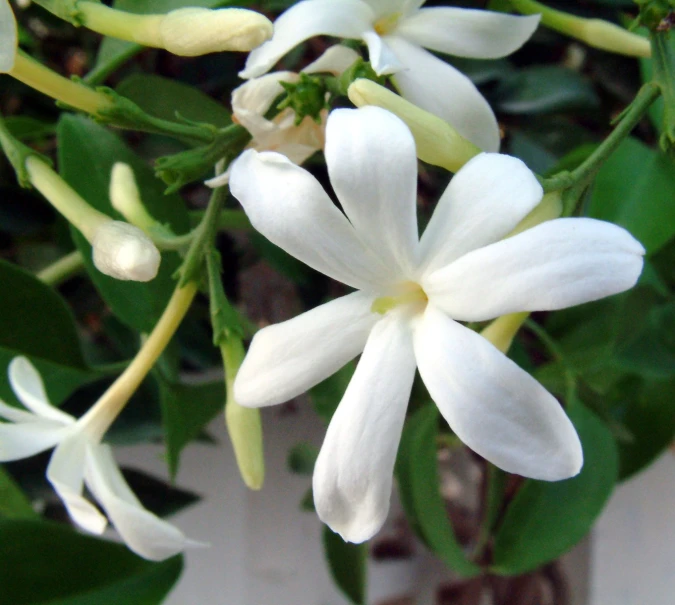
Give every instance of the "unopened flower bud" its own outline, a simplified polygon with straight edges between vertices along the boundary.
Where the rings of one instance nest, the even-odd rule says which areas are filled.
[[[10,71],[14,65],[17,51],[18,37],[16,22],[13,12],[7,0],[0,0],[0,73],[6,73]]]
[[[370,80],[358,79],[351,84],[348,90],[349,99],[358,107],[373,105],[388,110],[403,120],[410,129],[415,139],[418,157],[425,162],[443,167],[452,172],[456,172],[470,159],[480,153],[480,149],[464,138],[446,121],[420,108],[384,87]]]
[[[482,330],[481,335],[493,344],[497,349],[506,354],[510,348],[514,338],[518,331],[529,316],[529,312],[522,312],[502,316],[494,320],[486,327]]]
[[[159,27],[159,33],[162,42],[161,46],[170,52],[182,56],[197,56],[209,53],[224,51],[249,51],[257,47],[270,38],[273,32],[272,23],[264,16],[251,10],[232,8],[212,10],[204,8],[187,7],[169,12],[162,20]]]
[[[127,164],[118,162],[113,165],[111,176],[109,191],[110,200],[113,207],[116,210],[130,223],[138,227],[147,232],[156,225],[156,221],[147,211],[142,202],[139,190],[137,186],[132,168]]]
[[[91,241],[93,249],[93,261],[98,270],[105,274],[118,279],[145,282],[152,280],[157,274],[161,259],[160,253],[150,238],[141,230],[133,225],[120,221],[111,220],[102,224],[95,232]]]

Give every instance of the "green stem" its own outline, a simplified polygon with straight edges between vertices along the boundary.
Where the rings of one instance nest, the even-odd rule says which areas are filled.
[[[84,267],[84,261],[81,253],[77,250],[66,255],[38,272],[36,276],[39,280],[48,285],[55,287],[66,281],[80,272]]]
[[[633,101],[624,112],[619,123],[611,133],[581,165],[569,172],[563,172],[543,180],[542,184],[545,192],[549,192],[562,189],[567,189],[580,184],[585,185],[592,179],[601,166],[640,121],[651,104],[661,95],[660,87],[651,81],[642,87]]]
[[[653,81],[659,86],[663,99],[664,112],[663,117],[663,133],[660,140],[661,147],[665,150],[669,150],[675,146],[675,45],[672,40],[673,30],[666,31],[651,32],[651,40],[653,59]]]
[[[472,558],[479,562],[483,556],[491,535],[496,525],[502,506],[508,475],[503,471],[492,464],[486,461],[486,484],[484,514],[483,519],[477,540],[473,550],[473,554]]]
[[[244,211],[239,210],[223,209],[217,219],[217,230],[224,230],[235,229],[242,230],[252,230],[252,226],[247,216]],[[189,213],[192,224],[198,224],[202,219],[205,213],[203,210],[196,210]]]
[[[123,51],[106,61],[99,63],[89,72],[83,77],[83,81],[88,84],[93,86],[100,85],[113,73],[126,62],[142,51],[144,47],[140,45],[129,43],[129,46]]]

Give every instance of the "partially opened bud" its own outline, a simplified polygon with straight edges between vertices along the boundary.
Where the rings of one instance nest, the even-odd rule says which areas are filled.
[[[160,253],[150,238],[141,230],[133,225],[120,221],[111,220],[102,224],[95,232],[91,242],[93,249],[93,261],[98,270],[105,274],[118,279],[144,282],[152,280],[157,274],[161,259]]]
[[[224,51],[249,51],[257,47],[270,38],[273,32],[272,23],[261,14],[250,10],[233,8],[213,10],[203,8],[187,7],[169,12],[162,20],[159,27],[161,46],[170,52],[182,56],[197,56],[209,53]]]
[[[6,73],[10,71],[14,65],[17,51],[18,41],[17,27],[13,12],[7,0],[0,0],[0,73]]]

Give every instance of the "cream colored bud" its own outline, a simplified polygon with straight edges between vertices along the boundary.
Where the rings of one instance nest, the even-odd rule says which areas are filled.
[[[110,182],[109,193],[112,206],[130,223],[147,232],[156,225],[156,221],[147,211],[142,202],[141,197],[132,168],[124,163],[118,162],[113,165]]]
[[[103,273],[117,279],[145,282],[152,280],[157,274],[161,259],[160,253],[150,238],[141,230],[133,225],[120,221],[110,220],[99,226],[95,232],[91,241],[93,249],[93,260],[97,269]]]
[[[562,197],[561,191],[554,191],[544,195],[540,203],[527,214],[506,237],[511,237],[544,222],[558,218],[561,216],[563,210]]]
[[[480,334],[489,341],[498,349],[506,355],[518,331],[529,316],[529,312],[520,312],[499,317],[490,323]]]
[[[403,120],[410,129],[415,139],[418,157],[425,162],[443,167],[452,172],[456,172],[470,159],[482,151],[463,137],[446,121],[420,108],[384,87],[368,79],[358,79],[351,84],[348,90],[349,99],[358,107],[372,105],[380,107],[393,113]]]
[[[170,52],[182,56],[197,56],[209,53],[224,51],[249,51],[257,47],[270,38],[273,33],[272,23],[265,17],[259,13],[247,9],[227,8],[214,10],[203,8],[187,7],[169,12],[162,20],[159,27],[159,34],[162,42],[161,46]]]

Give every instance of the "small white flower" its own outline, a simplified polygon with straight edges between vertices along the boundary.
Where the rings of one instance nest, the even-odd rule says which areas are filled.
[[[484,59],[503,57],[520,48],[531,36],[539,23],[539,16],[516,16],[487,11],[452,7],[420,8],[425,0],[305,0],[293,6],[277,19],[273,38],[251,53],[241,77],[249,79],[265,73],[284,55],[300,43],[314,36],[323,35],[361,39],[367,44],[372,65],[378,75],[395,74],[394,83],[404,97],[420,107],[437,115],[450,123],[466,138],[485,151],[497,151],[499,147],[499,131],[496,119],[487,102],[469,79],[456,69],[424,49],[465,57]]]
[[[265,117],[274,102],[284,91],[281,82],[295,83],[300,79],[296,72],[281,71],[254,78],[234,90],[232,96],[233,120],[247,129],[253,138],[249,147],[260,151],[275,151],[284,155],[299,166],[317,151],[323,149],[325,141],[325,122],[328,113],[323,111],[321,123],[318,123],[309,116],[305,117],[300,124],[296,124],[296,115],[292,108],[287,107],[270,120]],[[359,55],[353,50],[341,45],[336,45],[328,49],[315,61],[302,70],[305,73],[330,73],[337,76],[341,74],[357,60]],[[221,187],[229,181],[230,169],[206,182],[209,187]]]
[[[549,221],[503,240],[541,200],[543,190],[530,170],[518,159],[500,154],[481,154],[469,162],[451,179],[422,238],[418,239],[416,212],[417,159],[412,134],[398,118],[377,107],[354,110],[335,110],[328,119],[325,155],[330,179],[344,213],[340,212],[314,177],[279,154],[246,151],[232,168],[231,189],[254,225],[267,238],[313,268],[359,290],[256,334],[234,384],[238,403],[252,407],[281,403],[309,389],[361,353],[357,368],[331,422],[315,468],[313,483],[315,506],[321,519],[351,542],[365,541],[380,529],[388,510],[394,463],[416,367],[438,407],[454,432],[472,449],[506,471],[544,480],[560,480],[577,474],[582,466],[582,451],[576,432],[559,403],[535,380],[480,335],[457,322],[485,321],[511,312],[559,309],[608,296],[632,287],[642,270],[644,249],[627,231],[613,224],[586,218],[563,218]]]
[[[8,0],[0,0],[0,73],[7,73],[13,69],[16,56],[18,44],[18,38],[16,21]]]
[[[29,412],[10,406],[0,400],[0,416],[9,422],[0,423],[0,463],[25,458],[55,447],[46,476],[62,500],[74,522],[85,530],[97,534],[102,534],[107,525],[107,519],[95,506],[82,496],[83,484],[87,486],[130,549],[146,559],[162,560],[181,552],[185,547],[194,543],[186,539],[182,532],[144,508],[129,487],[114,460],[110,447],[101,443],[102,436],[116,415],[106,407],[95,406],[78,420],[54,407],[49,403],[41,377],[27,358],[17,357],[11,361],[8,372],[9,380],[14,393]]]

